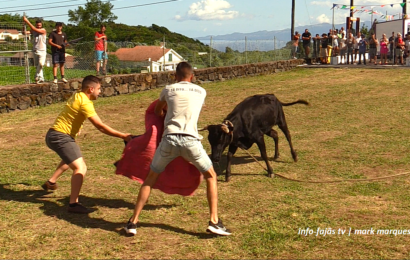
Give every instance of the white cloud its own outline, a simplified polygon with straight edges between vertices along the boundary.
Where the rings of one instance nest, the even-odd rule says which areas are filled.
[[[330,18],[329,18],[324,14],[322,14],[315,19],[320,23],[328,23],[332,22],[330,20]]]
[[[201,0],[201,1],[191,4],[188,11],[185,16],[181,17],[180,15],[175,16],[175,20],[228,20],[233,19],[239,16],[239,11],[226,10],[232,8],[232,5],[228,1],[224,0]]]
[[[333,6],[332,2],[328,1],[313,1],[312,0],[311,5],[315,5],[322,6],[331,7]]]

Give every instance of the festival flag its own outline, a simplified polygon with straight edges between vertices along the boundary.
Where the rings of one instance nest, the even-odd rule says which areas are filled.
[[[381,5],[381,7],[384,7],[386,5]]]
[[[350,8],[352,10],[356,8],[357,7],[353,6]]]
[[[395,4],[391,4],[391,7],[395,6],[393,5]]]
[[[340,8],[342,9],[346,9],[347,7],[348,6],[344,5]]]
[[[404,7],[406,3],[401,3],[401,5],[400,3],[401,7]]]

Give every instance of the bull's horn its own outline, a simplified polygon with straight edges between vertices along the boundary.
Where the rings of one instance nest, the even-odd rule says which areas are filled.
[[[234,126],[232,122],[228,120],[227,121],[226,119],[225,124],[227,124],[227,126],[234,128]]]
[[[221,128],[225,133],[229,134],[230,131],[229,130],[228,126],[224,124],[223,125],[222,123]]]
[[[208,130],[208,126],[207,126],[203,128],[198,130],[199,131],[203,131]]]

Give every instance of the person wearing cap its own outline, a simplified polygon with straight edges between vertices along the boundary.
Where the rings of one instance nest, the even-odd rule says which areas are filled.
[[[64,75],[65,53],[65,47],[68,46],[66,34],[62,31],[63,24],[61,22],[57,22],[55,26],[55,30],[54,31],[50,33],[48,42],[51,46],[52,53],[53,73],[54,79],[53,83],[58,83],[57,76],[58,65],[60,67],[61,79],[64,83],[65,83],[69,82],[65,79]]]
[[[321,48],[320,55],[322,64],[327,64],[328,50],[327,51],[328,45],[328,38],[326,33],[324,33],[322,34],[321,43]]]
[[[401,33],[397,33],[397,39],[395,53],[396,51],[396,56],[395,65],[397,65],[399,58],[400,60],[400,64],[403,65],[403,59],[405,44]]]

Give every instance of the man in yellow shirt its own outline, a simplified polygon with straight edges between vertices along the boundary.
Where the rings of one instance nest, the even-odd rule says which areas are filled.
[[[100,79],[91,75],[83,79],[81,91],[74,93],[67,102],[63,110],[57,118],[54,124],[48,131],[45,139],[47,146],[58,154],[62,160],[54,173],[50,179],[42,185],[43,189],[47,191],[57,189],[56,181],[62,173],[70,168],[74,171],[71,180],[71,192],[68,212],[88,214],[92,212],[78,202],[78,198],[87,168],[78,145],[75,141],[75,139],[83,125],[84,121],[88,118],[95,127],[104,134],[124,139],[126,141],[131,141],[131,135],[120,132],[115,130],[103,123],[95,111],[92,100],[96,100],[101,91]]]

